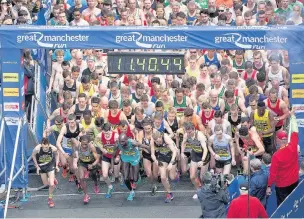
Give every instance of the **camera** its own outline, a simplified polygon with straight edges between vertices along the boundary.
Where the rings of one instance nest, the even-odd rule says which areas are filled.
[[[211,189],[212,191],[217,193],[221,190],[226,189],[228,185],[228,181],[229,182],[227,178],[228,178],[228,175],[220,174],[212,174],[211,183]]]

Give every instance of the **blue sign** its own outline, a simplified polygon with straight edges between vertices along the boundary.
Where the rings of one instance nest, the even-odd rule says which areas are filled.
[[[18,127],[18,123],[19,119],[24,117],[24,74],[22,65],[23,63],[21,52],[20,50],[5,49],[1,49],[2,63],[2,101],[3,115],[6,125],[4,133],[5,137],[5,142],[1,146],[5,145],[6,163],[7,167],[6,171],[6,175],[9,176],[12,165],[13,156],[15,148],[14,147],[17,139],[16,139]],[[19,171],[23,164],[24,164],[27,169],[27,162],[25,148],[26,136],[26,131],[25,127],[22,122],[20,135],[18,140],[17,147],[17,153],[16,160],[13,173],[15,174]],[[24,171],[23,174],[19,174],[13,182],[12,184],[12,188],[24,188],[27,184],[28,180],[27,175],[27,171]]]
[[[272,218],[303,218],[304,214],[304,181],[301,181],[298,186],[285,200],[279,207],[271,217]]]
[[[304,35],[304,29],[298,26],[296,27],[291,26],[281,27],[176,27],[172,28],[164,27],[102,27],[90,27],[42,26],[18,26],[16,27],[1,27],[0,30],[2,42],[2,48],[80,48],[84,49],[88,48],[123,49],[180,49],[193,48],[232,49],[287,49],[304,48],[304,42],[299,41],[298,35]]]

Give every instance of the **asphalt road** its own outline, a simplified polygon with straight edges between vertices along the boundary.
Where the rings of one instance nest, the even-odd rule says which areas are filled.
[[[136,191],[136,195],[133,201],[127,201],[128,191],[126,188],[121,188],[119,183],[115,183],[115,191],[111,199],[105,199],[104,195],[107,189],[105,182],[100,182],[100,194],[94,194],[93,189],[92,182],[89,183],[90,203],[86,205],[83,204],[83,194],[78,194],[76,191],[75,183],[71,183],[66,179],[62,179],[60,175],[59,180],[59,184],[54,194],[55,208],[51,209],[47,206],[48,191],[30,192],[31,196],[28,201],[21,204],[19,209],[9,209],[7,217],[12,218],[110,218],[187,218],[198,218],[201,213],[199,202],[198,200],[193,200],[192,196],[196,193],[189,179],[183,179],[174,186],[173,190],[175,198],[171,203],[164,203],[165,195],[162,185],[159,183],[158,192],[153,198],[150,194],[150,184],[143,178],[141,183]],[[29,187],[39,187],[41,184],[39,177],[31,174],[29,182]]]

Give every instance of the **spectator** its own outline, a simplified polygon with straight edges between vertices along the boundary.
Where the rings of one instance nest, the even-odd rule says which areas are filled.
[[[227,218],[268,218],[268,216],[263,206],[259,200],[258,198],[250,196],[248,198],[248,185],[246,184],[241,184],[240,187],[240,196],[232,201],[229,207],[227,215]],[[250,204],[250,209],[249,211],[248,204]]]
[[[73,12],[73,18],[74,18],[70,23],[71,26],[89,26],[89,23],[85,20],[82,18],[81,10],[76,8]]]
[[[35,92],[34,88],[35,74],[34,66],[34,62],[31,56],[30,50],[24,50],[23,54],[24,60],[24,67],[25,83],[24,87],[25,91],[25,105],[28,122],[29,120],[30,122],[31,114],[32,98]]]
[[[290,17],[292,10],[289,6],[289,0],[280,0],[280,6],[278,8],[275,12],[276,15],[281,16],[286,18],[286,19]]]
[[[268,177],[269,175],[269,171],[271,164],[271,158],[272,158],[270,154],[266,153],[264,153],[262,157],[262,164],[263,162],[262,167],[263,171],[267,174]]]
[[[266,193],[268,176],[267,175],[262,169],[262,162],[258,159],[254,159],[250,161],[250,165],[252,173],[251,175],[250,190],[249,188],[250,193],[250,197],[251,196],[258,198],[265,208],[266,206]]]
[[[301,11],[302,11],[301,7],[298,5],[294,5],[293,7],[293,11],[290,18],[286,21],[293,21],[295,25],[298,25],[302,23]]]
[[[275,184],[276,195],[277,199],[277,206],[279,206],[293,190],[297,187],[299,179],[299,175],[298,171],[299,169],[298,156],[298,129],[297,122],[295,116],[291,114],[290,122],[291,130],[291,136],[289,144],[288,141],[288,136],[286,132],[281,130],[277,132],[277,140],[278,140],[277,144],[280,145],[280,149],[273,154],[268,182],[267,194],[270,195],[271,191],[271,185]]]
[[[259,11],[258,16],[258,24],[256,25],[261,26],[266,26],[267,24],[266,20],[266,16],[265,11]]]
[[[209,19],[209,14],[208,10],[204,9],[203,8],[200,12],[200,16],[198,17],[196,21],[194,21],[194,25],[197,26],[215,26],[215,24],[211,23]]]

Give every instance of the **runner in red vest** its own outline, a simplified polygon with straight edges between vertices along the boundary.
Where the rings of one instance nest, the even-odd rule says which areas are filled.
[[[275,115],[274,120],[277,122],[275,131],[276,130],[277,131],[281,129],[283,127],[285,119],[289,116],[289,111],[287,106],[285,102],[282,100],[278,98],[278,94],[276,89],[275,88],[271,88],[269,92],[269,96],[265,101],[265,103],[269,110],[271,110]]]
[[[130,124],[125,120],[121,120],[117,129],[118,134],[121,135],[122,133],[126,134],[127,137],[132,139],[136,139],[134,137],[134,135],[136,131],[134,126]]]
[[[257,73],[258,73],[257,71],[253,69],[253,63],[250,61],[246,61],[245,66],[245,70],[242,74],[242,77],[245,81],[250,78],[256,80],[257,80]]]

